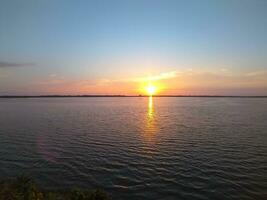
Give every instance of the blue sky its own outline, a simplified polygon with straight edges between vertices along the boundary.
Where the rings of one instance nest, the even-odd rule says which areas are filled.
[[[0,8],[0,94],[88,93],[137,93],[137,86],[131,80],[139,77],[156,76],[172,72],[176,73],[178,77],[172,77],[168,84],[165,79],[165,93],[185,93],[230,94],[267,95],[267,82],[264,78],[267,74],[267,0],[194,0],[190,1],[168,0],[100,0],[96,1],[66,0],[2,0]],[[120,89],[112,90],[113,86],[123,85]],[[207,83],[204,79],[212,77]]]

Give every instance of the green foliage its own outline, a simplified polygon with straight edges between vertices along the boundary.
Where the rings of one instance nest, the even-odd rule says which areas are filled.
[[[72,191],[70,196],[70,200],[105,200],[107,199],[107,195],[103,192],[99,190],[93,191],[83,191],[79,189],[76,189]]]
[[[32,179],[28,177],[24,176],[21,176],[13,180],[7,180],[0,182],[0,200],[107,200],[108,198],[107,194],[105,192],[98,190],[91,191],[87,190],[76,189],[69,192],[59,193],[61,192],[45,192],[40,190]]]

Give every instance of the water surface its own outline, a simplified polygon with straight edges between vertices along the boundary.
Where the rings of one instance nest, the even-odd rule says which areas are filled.
[[[104,189],[115,199],[142,199],[146,200],[163,199],[167,200],[186,199],[267,199],[267,99],[261,98],[130,98],[105,98],[46,98],[24,99],[0,99],[0,177],[4,178],[24,174],[30,174],[39,184],[48,189],[65,189],[73,187],[100,188]]]

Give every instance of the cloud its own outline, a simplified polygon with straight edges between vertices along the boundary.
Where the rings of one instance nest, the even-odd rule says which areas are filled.
[[[0,68],[4,68],[15,67],[19,67],[32,66],[35,64],[31,63],[21,63],[7,62],[0,61]]]
[[[49,77],[53,78],[59,76],[56,74],[49,74]]]
[[[258,71],[250,72],[244,75],[247,77],[248,77],[263,76],[267,74],[267,70],[261,70],[263,71]]]
[[[177,77],[180,72],[176,71],[169,71],[171,72],[166,72],[156,75],[144,77],[141,77],[133,79],[134,82],[151,81],[155,81],[162,80],[171,79]]]
[[[135,76],[123,79],[113,79],[108,77],[85,79],[82,80],[78,79],[70,79],[58,74],[54,73],[49,74],[45,80],[39,80],[24,87],[29,88],[37,94],[114,94],[143,94],[143,87],[150,81],[158,87],[161,94],[185,94],[192,95],[190,94],[200,95],[211,94],[215,95],[224,94],[266,94],[267,81],[266,78],[265,71],[238,72],[238,73],[227,70],[227,72],[219,69],[212,71],[186,69],[181,71],[176,70],[155,74],[151,76]]]

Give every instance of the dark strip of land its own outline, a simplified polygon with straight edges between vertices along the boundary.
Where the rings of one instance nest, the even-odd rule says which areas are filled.
[[[84,97],[150,97],[147,95],[2,95],[0,98],[67,98]],[[153,95],[153,97],[195,97],[214,98],[267,98],[267,96],[234,96],[216,95]]]

